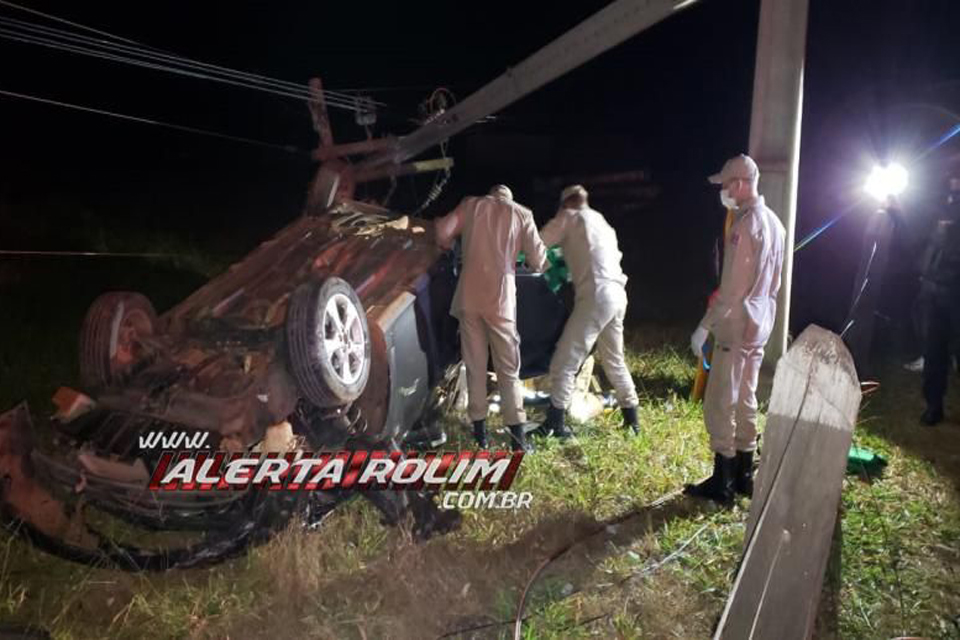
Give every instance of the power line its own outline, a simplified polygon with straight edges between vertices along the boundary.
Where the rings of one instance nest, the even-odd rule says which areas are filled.
[[[194,60],[140,44],[134,41],[80,25],[80,27],[130,44],[134,46],[94,38],[80,34],[8,17],[0,17],[0,22],[15,30],[7,30],[5,37],[19,42],[44,46],[80,54],[198,78],[216,81],[302,100],[314,99],[314,93],[304,85]],[[361,110],[353,95],[324,89],[323,94],[329,105],[357,112]],[[365,103],[386,106],[383,102],[366,99]],[[21,8],[4,0],[0,0],[0,4]],[[39,14],[45,17],[56,18],[47,14]],[[60,19],[68,24],[78,24]],[[69,44],[56,39],[76,43]]]
[[[0,38],[11,40],[28,44],[33,44],[50,48],[128,64],[150,69],[164,71],[195,78],[208,80],[260,91],[271,94],[303,100],[308,97],[297,93],[265,87],[252,85],[247,82],[240,81],[167,65],[101,51],[84,46],[67,44],[50,39],[0,28]],[[328,100],[329,105],[353,111],[360,110],[357,105],[337,100]]]
[[[90,37],[13,18],[0,16],[0,23],[14,29],[20,29],[38,34],[30,37],[60,38],[67,41],[114,51],[127,55],[137,55],[158,60],[187,63],[198,68],[207,67],[224,70],[239,77],[258,77],[253,74],[221,68],[204,63],[196,62],[157,50],[153,51],[143,48],[143,45],[132,46],[108,42],[100,39]],[[307,97],[307,87],[295,83],[264,78],[264,82],[270,81],[275,86],[284,88],[293,91],[300,91]]]
[[[41,97],[15,92],[0,89],[0,95],[32,101],[116,118],[129,121],[152,125],[195,134],[218,138],[251,145],[280,150],[290,153],[307,155],[307,152],[294,146],[275,143],[182,125],[136,116],[129,115]]]
[[[171,65],[217,74],[242,80],[252,85],[267,86],[298,94],[303,99],[313,99],[314,93],[305,85],[198,61],[142,45],[130,46],[106,41],[13,18],[0,16],[0,23],[16,29],[26,30],[40,35],[29,35],[33,38],[47,37],[47,43],[53,42],[48,38],[57,38],[130,56],[138,56]],[[345,108],[356,108],[354,95],[332,90],[323,90],[324,97],[332,103]],[[368,100],[368,102],[380,106],[387,106],[379,101]]]
[[[132,44],[140,44],[136,42],[104,31],[99,30],[46,13],[41,12],[33,9],[4,0],[0,0],[0,5],[4,5],[21,11],[36,15],[90,32],[124,42]]]

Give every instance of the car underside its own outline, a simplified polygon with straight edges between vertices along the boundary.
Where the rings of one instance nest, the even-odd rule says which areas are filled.
[[[458,254],[437,249],[431,223],[346,199],[320,215],[303,215],[166,313],[158,316],[145,296],[130,292],[107,292],[92,304],[81,331],[79,360],[82,389],[59,389],[52,417],[35,418],[24,403],[0,417],[0,509],[6,525],[48,551],[75,560],[133,569],[163,569],[207,564],[236,555],[296,520],[315,527],[336,505],[356,494],[344,491],[265,492],[254,489],[231,492],[150,491],[148,474],[167,445],[202,442],[209,449],[234,453],[303,450],[398,450],[410,434],[429,427],[456,395],[460,362],[457,323],[448,313],[458,274]],[[524,378],[544,374],[568,313],[565,305],[540,276],[518,268],[519,327]],[[412,491],[363,492],[393,525],[412,514],[415,533],[422,538],[457,525],[457,513],[438,511],[429,494]],[[147,530],[192,532],[189,543],[150,549],[128,544],[97,530],[87,515],[89,507]]]

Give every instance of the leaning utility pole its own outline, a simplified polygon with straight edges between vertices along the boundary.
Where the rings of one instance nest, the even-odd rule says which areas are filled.
[[[763,192],[769,206],[777,213],[786,230],[784,260],[775,326],[766,350],[767,362],[774,363],[786,350],[789,324],[801,125],[803,76],[808,8],[808,0],[762,0],[757,47],[749,152],[759,165]]]
[[[398,164],[416,156],[488,116],[495,113],[539,88],[661,21],[694,4],[698,0],[615,0],[608,5],[475,92],[452,108],[415,131],[399,139],[395,147],[366,159],[358,168],[365,171],[387,164]]]

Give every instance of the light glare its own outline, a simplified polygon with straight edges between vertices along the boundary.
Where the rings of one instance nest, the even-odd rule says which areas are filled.
[[[875,166],[868,178],[865,187],[867,193],[879,201],[884,201],[891,196],[898,196],[906,189],[908,182],[908,171],[897,162],[886,166]]]

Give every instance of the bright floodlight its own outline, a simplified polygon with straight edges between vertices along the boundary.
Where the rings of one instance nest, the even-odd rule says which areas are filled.
[[[881,202],[892,196],[897,196],[904,191],[908,183],[908,172],[901,164],[894,163],[886,166],[876,166],[869,175],[865,187],[867,193]]]

